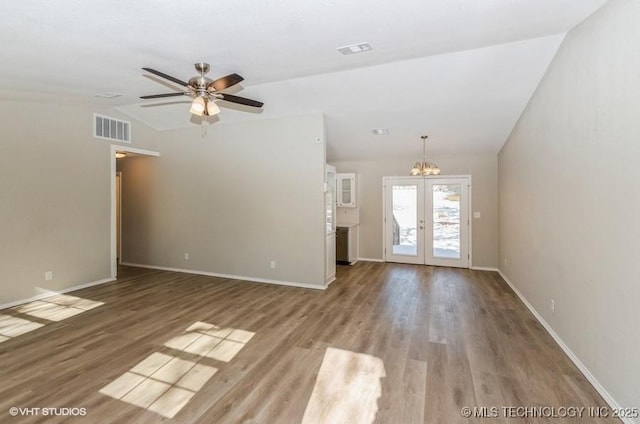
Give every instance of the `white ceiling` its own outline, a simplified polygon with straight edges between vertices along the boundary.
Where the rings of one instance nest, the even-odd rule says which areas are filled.
[[[245,77],[240,95],[266,102],[263,113],[241,112],[228,107],[221,110],[220,123],[322,111],[328,116],[328,159],[375,159],[419,154],[419,135],[430,134],[429,151],[441,154],[468,152],[498,152],[545,71],[566,32],[604,4],[607,0],[373,0],[273,1],[239,0],[226,2],[206,0],[95,0],[1,1],[0,92],[1,98],[55,98],[67,102],[101,103],[112,105],[157,129],[181,128],[198,124],[190,120],[187,98],[140,102],[139,95],[169,92],[173,89],[145,75],[141,67],[151,67],[184,80],[196,74],[193,62],[210,62],[212,79],[235,71]],[[370,42],[373,51],[343,57],[335,48],[359,42]],[[391,136],[374,137],[369,129],[376,127],[390,128]],[[119,99],[100,99],[92,96],[104,92],[123,93]]]

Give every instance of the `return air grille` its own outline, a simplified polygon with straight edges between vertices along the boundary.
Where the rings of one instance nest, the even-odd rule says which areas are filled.
[[[131,126],[130,122],[124,121],[101,115],[94,114],[94,137],[104,139],[125,143],[131,143]]]

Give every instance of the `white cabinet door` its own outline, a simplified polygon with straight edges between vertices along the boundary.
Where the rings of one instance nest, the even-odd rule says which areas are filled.
[[[349,244],[348,252],[349,258],[349,263],[352,265],[356,263],[359,259],[358,238],[359,225],[356,225],[349,228],[349,237],[348,235]]]
[[[336,230],[335,226],[336,216],[336,195],[335,191],[336,187],[336,172],[335,167],[327,164],[325,168],[326,173],[325,188],[325,224],[326,240],[325,245],[326,249],[325,256],[326,260],[325,269],[326,285],[335,280],[336,268]]]
[[[337,199],[337,207],[356,207],[356,177],[355,173],[336,173]]]
[[[325,266],[326,272],[326,279],[325,283],[328,284],[335,280],[336,270],[336,237],[335,232],[326,236],[326,262]]]

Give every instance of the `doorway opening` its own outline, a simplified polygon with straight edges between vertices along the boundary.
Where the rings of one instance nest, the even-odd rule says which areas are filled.
[[[469,215],[471,191],[471,176],[449,176],[445,177],[383,177],[384,203],[384,259],[388,262],[396,262],[468,268],[471,262],[471,236]]]
[[[116,153],[127,153],[151,157],[159,157],[161,153],[154,151],[118,145],[111,145],[110,153],[111,157],[110,168],[111,213],[110,234],[110,251],[111,277],[116,279],[119,260],[121,259],[121,252],[120,248],[121,240],[121,225],[120,214],[122,179],[122,175],[118,177],[117,172]]]

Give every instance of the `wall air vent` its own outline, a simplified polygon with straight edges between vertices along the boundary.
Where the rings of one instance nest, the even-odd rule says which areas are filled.
[[[124,143],[131,144],[131,122],[116,119],[102,115],[94,114],[94,137]]]

